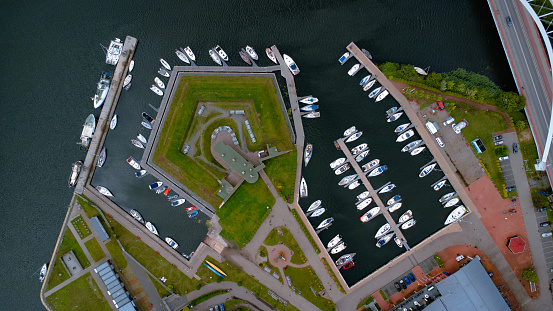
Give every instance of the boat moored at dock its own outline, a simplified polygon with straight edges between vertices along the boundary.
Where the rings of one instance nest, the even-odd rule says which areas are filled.
[[[273,52],[270,48],[266,48],[265,51],[267,56],[270,60],[276,64],[278,64],[277,58],[276,57]]]
[[[149,189],[152,190],[162,186],[164,184],[160,181],[156,181],[158,182],[155,182],[149,185]]]
[[[357,155],[356,156],[355,158],[356,162],[360,162],[368,155],[370,151],[368,149],[364,151]]]
[[[370,197],[357,204],[356,206],[357,210],[362,210],[372,203],[373,199]]]
[[[444,225],[447,225],[456,221],[460,219],[467,211],[467,209],[462,205],[460,205],[451,212],[444,223]]]
[[[396,133],[400,133],[404,131],[408,127],[412,124],[410,123],[404,123],[406,124],[402,124],[397,127],[396,128],[394,131]]]
[[[159,88],[161,89],[165,89],[165,84],[161,81],[162,80],[158,78],[160,77],[156,77],[155,76],[154,81]]]
[[[334,220],[335,219],[331,217],[322,221],[316,228],[316,230],[323,229],[329,226]]]
[[[170,237],[166,237],[165,239],[166,243],[174,249],[176,250],[178,248],[178,244],[171,238]]]
[[[39,275],[39,281],[42,282],[44,281],[46,275],[47,269],[47,265],[48,264],[44,263],[40,270]]]
[[[101,151],[98,158],[97,163],[97,167],[102,167],[104,165],[106,158],[106,149],[104,146]]]
[[[417,155],[421,152],[427,147],[423,146],[421,147],[419,147],[414,149],[410,152],[411,156],[413,156]]]
[[[319,108],[319,106],[314,104],[310,105],[308,105],[300,108],[301,111],[313,111]]]
[[[313,149],[313,145],[308,143],[306,146],[304,154],[304,161],[306,167],[312,156]]]
[[[456,198],[453,198],[448,201],[444,204],[444,208],[452,207],[453,206],[460,202],[460,199],[458,197],[454,197]]]
[[[446,202],[448,200],[453,197],[456,193],[457,192],[452,192],[448,193],[442,196],[439,200],[440,203]]]
[[[141,223],[144,224],[144,220],[141,214],[137,211],[133,209],[129,211],[130,215],[135,219]]]
[[[335,174],[338,175],[339,175],[343,173],[349,169],[350,167],[350,163],[346,163],[340,167],[339,168],[335,170]]]
[[[343,54],[339,59],[340,64],[343,65],[351,56],[350,52],[347,52]]]
[[[379,191],[377,192],[380,194],[389,192],[396,187],[396,185],[392,183],[384,187]]]
[[[330,167],[333,169],[335,169],[341,165],[346,162],[346,158],[344,157],[337,159],[331,163],[330,162]]]
[[[405,146],[401,149],[401,152],[407,152],[412,150],[417,147],[418,147],[419,144],[422,143],[422,140],[418,140],[411,142]]]
[[[115,38],[115,40],[111,40],[109,47],[107,48],[106,55],[106,64],[113,65],[117,65],[119,59],[122,51],[123,46],[123,42],[118,38]]]
[[[398,136],[398,139],[397,137],[396,142],[402,142],[414,136],[414,131],[411,129]]]
[[[214,49],[218,54],[224,61],[228,61],[229,59],[229,58],[227,54],[220,46],[221,45],[217,45]]]
[[[319,208],[322,202],[321,200],[317,200],[313,202],[310,206],[306,212],[307,213],[309,213]]]
[[[371,220],[375,217],[377,216],[380,211],[380,207],[377,206],[371,209],[360,217],[361,222],[367,222]]]
[[[368,172],[375,168],[379,165],[380,161],[379,159],[375,159],[365,164],[361,167],[363,171],[364,172]]]
[[[422,170],[419,175],[420,178],[427,176],[435,168],[436,164],[434,163],[432,164],[431,164],[422,169]]]
[[[363,86],[363,91],[367,91],[371,89],[374,85],[376,81],[376,79],[374,79],[370,81]]]
[[[383,166],[380,166],[371,171],[368,176],[371,177],[377,176],[381,174],[382,173],[387,170],[387,166],[385,165],[381,165]]]
[[[389,91],[387,90],[385,90],[381,92],[376,98],[375,102],[378,102],[384,99],[389,93]]]
[[[243,51],[239,51],[239,54],[243,61],[248,64],[251,65],[252,65],[252,63],[248,56],[247,56],[246,52]]]
[[[139,141],[135,139],[132,139],[131,142],[133,145],[139,148],[144,149],[144,145]]]
[[[70,187],[74,187],[76,184],[80,173],[82,168],[82,161],[76,161],[72,166],[71,172],[68,183]]]
[[[391,225],[389,223],[385,223],[387,224],[382,225],[379,229],[375,235],[375,238],[378,239],[385,235],[387,233],[391,230]]]
[[[118,122],[117,115],[114,115],[110,122],[110,128],[111,130],[115,129],[115,128],[117,125],[117,120]]]
[[[97,89],[95,94],[93,98],[92,97],[94,109],[95,108],[96,109],[103,105],[107,96],[110,86],[112,80],[112,76],[110,73],[106,72],[102,72],[101,75],[100,79],[97,85]]]
[[[257,60],[258,60],[258,55],[255,51],[251,46],[247,45],[245,49],[248,54],[252,59]]]
[[[286,65],[288,66],[293,75],[297,75],[300,71],[298,67],[292,58],[286,54],[284,54],[282,55]]]
[[[387,122],[392,122],[398,120],[403,114],[403,112],[397,112],[399,113],[395,113],[387,119]]]
[[[353,76],[360,70],[361,66],[360,64],[356,64],[354,65],[348,70],[348,74],[349,76]]]
[[[379,87],[375,89],[369,93],[368,97],[371,98],[375,97],[380,91],[382,87]]]
[[[307,197],[308,195],[308,190],[306,182],[304,178],[302,177],[300,184],[300,197]]]
[[[400,217],[398,221],[399,224],[403,224],[403,223],[408,221],[412,216],[412,212],[410,209],[400,216]]]
[[[322,215],[326,210],[326,209],[321,207],[321,208],[318,209],[313,212],[309,217],[316,217]]]
[[[180,199],[175,200],[171,202],[171,205],[174,207],[178,206],[184,203],[185,203],[185,199],[184,198],[180,198]]]
[[[151,90],[155,93],[160,96],[163,96],[163,91],[156,86],[155,85],[151,85],[150,90]]]
[[[361,131],[359,131],[348,137],[345,141],[347,143],[357,140],[358,138],[362,136],[363,132]]]
[[[368,144],[367,143],[363,143],[351,149],[351,152],[353,156],[360,154],[363,151],[368,148]]]
[[[155,226],[150,222],[149,221],[145,223],[146,228],[152,233],[156,235],[159,235],[157,230]]]
[[[164,67],[168,70],[170,71],[171,69],[171,67],[167,61],[166,61],[162,58],[159,59],[159,60],[163,67]]]
[[[356,132],[357,131],[356,126],[353,126],[349,128],[346,131],[345,130],[343,135],[345,139],[346,138],[350,136]]]
[[[339,253],[344,250],[347,246],[345,242],[342,241],[330,251],[331,254],[335,254]]]
[[[400,195],[396,195],[387,201],[387,205],[391,205],[396,203],[400,201],[401,201],[401,197]]]
[[[351,262],[356,254],[357,253],[349,253],[351,254],[347,254],[340,257],[335,263],[337,267],[341,267],[350,262]]]
[[[209,49],[209,54],[213,61],[220,65],[222,65],[222,61],[221,60],[215,51],[211,49],[210,51]]]
[[[382,237],[377,241],[376,246],[380,248],[381,247],[388,243],[393,237],[396,234],[394,233],[390,233]]]
[[[312,96],[308,96],[300,100],[301,103],[310,104],[314,104],[318,102],[319,101],[318,98]]]
[[[439,182],[433,186],[433,189],[436,191],[440,190],[446,183],[446,180],[443,180]]]
[[[370,74],[366,76],[360,81],[359,85],[362,86],[366,84],[368,81],[369,83],[369,81],[372,76],[371,74]]]
[[[99,192],[100,193],[105,196],[109,197],[113,197],[113,194],[105,187],[99,185],[97,186],[96,187],[96,188]]]
[[[195,61],[196,59],[195,55],[189,46],[188,46],[184,48],[184,50],[190,60]]]
[[[412,218],[410,219],[406,222],[401,225],[401,229],[404,230],[405,230],[412,227],[416,224],[416,220]]]
[[[342,239],[341,235],[339,234],[338,234],[332,239],[331,240],[327,245],[327,248],[330,249],[336,246]]]
[[[188,64],[190,64],[190,61],[186,55],[181,50],[177,49],[175,49],[175,53],[180,60]]]
[[[140,168],[140,165],[138,161],[136,161],[132,156],[127,159],[127,163],[132,167],[137,170],[140,170],[141,166]]]
[[[387,207],[387,208],[389,212],[393,212],[399,209],[400,207],[401,209],[402,204],[403,203],[400,202],[396,203],[392,205]]]
[[[80,146],[86,150],[88,149],[96,127],[96,122],[94,114],[90,114],[85,121],[82,132],[80,138],[81,139]]]

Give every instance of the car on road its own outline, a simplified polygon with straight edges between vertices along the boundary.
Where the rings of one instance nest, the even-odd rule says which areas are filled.
[[[219,305],[220,309],[220,311],[225,311],[225,308],[223,303]]]
[[[503,157],[499,157],[498,160],[501,161],[508,160],[509,158],[509,156],[501,156]]]
[[[400,280],[399,283],[401,285],[403,289],[407,289],[407,286],[403,280]]]
[[[496,146],[504,144],[504,141],[502,140],[498,140],[500,141],[495,141],[494,144]]]
[[[544,222],[543,222],[538,225],[541,227],[546,227],[551,225],[552,224],[548,221]]]
[[[414,282],[416,281],[416,278],[415,277],[411,272],[408,276],[411,281]]]
[[[551,232],[545,232],[547,233],[542,233],[541,236],[545,238],[545,237],[549,237],[553,235],[553,233]]]
[[[440,137],[436,137],[436,140],[439,146],[443,148],[445,145],[445,144],[442,138]]]
[[[497,141],[502,139],[502,135],[498,135],[493,137],[494,141]]]
[[[510,187],[507,187],[506,190],[508,192],[515,191],[516,189],[516,187],[514,186]]]
[[[411,283],[411,282],[407,276],[405,276],[403,280],[404,280],[407,285],[410,285]]]
[[[443,123],[444,126],[446,126],[454,122],[454,118],[452,117],[448,117]]]
[[[490,278],[494,276],[494,273],[492,272],[490,273],[488,273],[488,275]]]
[[[394,282],[394,285],[398,293],[399,292],[401,291],[401,287],[398,282]]]
[[[545,207],[539,209],[535,210],[538,212],[543,212],[547,210],[547,208]]]
[[[509,27],[511,27],[513,25],[512,20],[510,16],[509,15],[506,19],[506,21]]]
[[[518,145],[517,143],[513,143],[512,147],[513,151],[514,154],[518,153]]]

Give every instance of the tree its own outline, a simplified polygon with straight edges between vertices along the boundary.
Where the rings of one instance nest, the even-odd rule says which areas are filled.
[[[440,84],[440,89],[442,92],[447,90],[447,82],[446,80],[442,80]]]
[[[501,156],[505,156],[509,154],[509,150],[506,146],[500,145],[496,147],[495,148],[494,153],[495,151],[496,156],[501,157]]]
[[[407,80],[411,80],[417,77],[417,73],[415,70],[413,65],[409,65],[401,64],[400,67],[399,71],[397,73],[398,76]]]
[[[514,128],[521,131],[526,129],[529,128],[529,125],[527,121],[519,120],[520,121],[516,121],[514,125]]]
[[[513,92],[503,92],[495,97],[495,101],[496,105],[501,111],[506,112],[510,112],[519,111],[524,108],[526,100],[525,97],[520,95]]]
[[[390,62],[385,62],[385,63],[379,66],[379,69],[388,77],[392,75],[395,75],[396,71],[399,69],[399,64]]]
[[[455,91],[462,94],[466,91],[466,86],[463,82],[460,82],[456,83],[455,87]]]
[[[454,90],[455,86],[455,82],[453,81],[448,80],[447,83],[447,88],[445,89],[450,90]]]
[[[441,88],[442,82],[443,82],[443,78],[441,74],[440,73],[436,73],[432,72],[428,74],[425,79],[426,84],[432,87],[437,88]]]
[[[530,269],[526,269],[522,271],[522,276],[521,274],[522,279],[528,280],[530,282],[534,283],[538,283],[539,281],[538,275],[532,270]]]

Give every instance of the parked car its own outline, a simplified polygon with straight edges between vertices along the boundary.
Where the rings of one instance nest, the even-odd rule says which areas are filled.
[[[548,208],[544,207],[536,210],[538,211],[536,212],[542,212],[546,211],[546,209]]]
[[[514,154],[518,153],[518,145],[517,143],[513,143],[512,147],[513,151]]]
[[[494,141],[501,140],[502,139],[502,135],[498,135],[493,137]]]
[[[545,232],[547,233],[542,233],[541,236],[545,238],[545,237],[549,237],[553,235],[553,233],[551,232]]]
[[[543,222],[538,225],[541,227],[546,227],[551,225],[552,224],[548,221],[544,222]]]
[[[402,287],[403,289],[407,289],[407,287],[406,283],[402,280],[400,280],[399,283]]]
[[[512,20],[510,16],[509,15],[506,19],[507,25],[510,27],[513,25]]]
[[[509,159],[509,156],[503,156],[498,158],[499,161],[503,161]]]
[[[409,284],[410,286],[411,282],[407,276],[406,275],[403,279],[408,286]]]
[[[398,293],[399,292],[401,291],[401,287],[398,282],[394,282],[394,285]]]
[[[411,272],[408,276],[411,281],[414,282],[416,281],[416,278],[415,277]]]
[[[516,189],[516,187],[514,186],[510,187],[507,187],[506,190],[508,192],[515,191]]]
[[[490,273],[488,273],[488,275],[490,278],[494,276],[494,273],[492,272]]]
[[[445,145],[445,144],[442,138],[440,137],[436,137],[436,140],[439,146],[443,148]]]
[[[454,122],[454,118],[452,117],[448,117],[443,123],[444,126],[446,126]]]
[[[224,303],[223,303],[219,305],[220,309],[220,311],[225,311]]]
[[[495,141],[494,144],[496,146],[504,144],[504,141],[502,140],[497,140],[499,141]]]

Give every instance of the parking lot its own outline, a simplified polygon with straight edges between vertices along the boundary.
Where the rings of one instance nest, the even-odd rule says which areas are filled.
[[[398,292],[394,284],[396,281],[400,284],[405,284],[406,286],[411,284],[413,283],[417,283],[416,279],[415,277],[415,281],[413,281],[409,280],[409,284],[408,284],[404,281],[405,277],[409,279],[409,274],[415,274],[411,270],[407,271],[402,275],[392,281],[383,287],[381,288],[388,298],[392,296]],[[405,290],[402,286],[401,290]]]
[[[515,186],[515,181],[511,164],[511,160],[510,158],[499,162],[502,171],[504,176],[503,178],[505,182],[506,188],[508,189]],[[506,133],[499,136],[494,137],[494,141],[502,141],[504,146],[508,148],[510,154],[513,153],[513,145],[514,143],[518,144],[518,140],[515,132],[511,133]]]
[[[540,240],[542,244],[542,246],[545,258],[546,265],[549,277],[553,280],[553,274],[550,269],[553,268],[553,240],[551,236],[547,237],[541,237],[541,233],[552,232],[552,226],[548,226],[546,227],[539,227]],[[540,212],[536,211],[536,218],[539,224],[548,221],[546,211]]]

